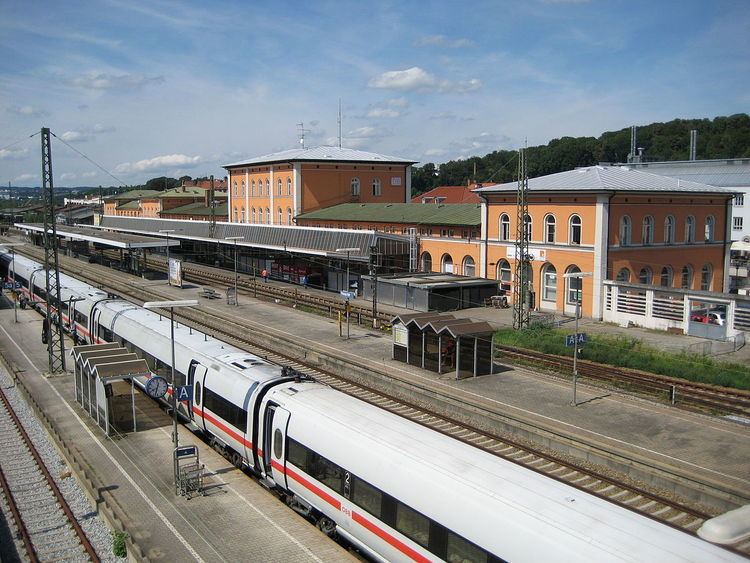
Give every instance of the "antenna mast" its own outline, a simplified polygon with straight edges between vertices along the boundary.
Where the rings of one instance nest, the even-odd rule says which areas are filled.
[[[530,235],[528,225],[528,174],[526,160],[526,149],[519,149],[517,200],[516,236],[515,247],[515,282],[513,286],[513,326],[516,330],[528,327],[529,323],[530,295],[529,278],[530,269],[529,258],[529,241]]]
[[[303,149],[305,148],[305,134],[311,130],[309,130],[304,128],[304,126],[303,122],[301,122],[297,124],[297,125],[299,140],[299,142]]]
[[[342,148],[342,119],[341,102],[341,98],[339,98],[338,124],[338,128],[339,136],[338,135],[339,145],[338,143],[339,148]]]

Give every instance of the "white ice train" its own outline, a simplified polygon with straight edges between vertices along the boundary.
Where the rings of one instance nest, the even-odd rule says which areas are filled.
[[[376,561],[448,561],[453,563],[515,561],[741,561],[745,558],[725,549],[494,456],[310,380],[290,377],[282,367],[180,325],[176,330],[176,368],[180,382],[193,385],[193,404],[183,403],[180,409],[190,428],[203,433],[280,494],[292,508],[312,518],[325,533],[342,536]],[[155,373],[170,365],[169,321],[157,314],[108,295],[76,279],[61,274],[63,322],[69,326],[71,316],[77,338],[87,342],[117,341],[145,358]],[[30,300],[44,300],[44,277],[38,263],[16,255],[15,277]],[[8,275],[10,255],[0,254],[2,274]]]

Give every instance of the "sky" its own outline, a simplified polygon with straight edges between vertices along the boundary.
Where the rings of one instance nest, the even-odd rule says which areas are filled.
[[[39,129],[49,127],[52,132],[52,160],[55,186],[133,185],[157,176],[224,176],[223,164],[297,147],[304,128],[305,146],[338,145],[338,111],[341,104],[343,146],[436,164],[499,150],[538,145],[563,136],[598,136],[605,131],[677,118],[708,118],[748,111],[750,102],[750,4],[747,0],[638,0],[350,1],[247,1],[179,2],[168,0],[32,1],[0,0],[0,185],[40,185],[41,158]]]

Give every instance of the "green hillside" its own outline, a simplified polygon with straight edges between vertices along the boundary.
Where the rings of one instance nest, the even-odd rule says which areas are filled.
[[[705,159],[750,157],[750,116],[746,114],[737,114],[727,117],[717,117],[713,119],[678,119],[665,123],[655,123],[637,127],[637,146],[644,148],[644,160],[654,161],[685,160],[689,159],[689,130],[698,129],[697,159]],[[527,154],[529,177],[534,177],[569,170],[578,166],[594,165],[600,162],[625,162],[630,149],[630,127],[618,131],[606,132],[599,137],[565,137],[550,141],[547,145],[529,147]],[[437,166],[431,162],[413,170],[412,195],[422,193],[440,185],[465,185],[468,181],[491,182],[515,181],[517,168],[516,151],[499,150],[482,157],[473,157],[465,160],[448,162]],[[476,177],[473,171],[476,163]]]

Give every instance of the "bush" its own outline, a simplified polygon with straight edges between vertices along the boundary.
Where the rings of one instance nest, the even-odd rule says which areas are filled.
[[[126,541],[129,537],[127,533],[119,531],[113,533],[113,554],[117,557],[123,558],[127,556],[127,552]]]
[[[710,357],[680,353],[668,353],[650,346],[637,339],[606,335],[589,335],[587,343],[583,347],[581,358],[599,363],[649,372],[657,374],[740,389],[750,389],[750,368],[742,364],[717,361]],[[513,346],[564,356],[573,356],[573,347],[565,347],[565,337],[571,331],[539,327],[535,327],[520,331],[512,329],[503,329],[495,332],[495,342],[502,345]]]

